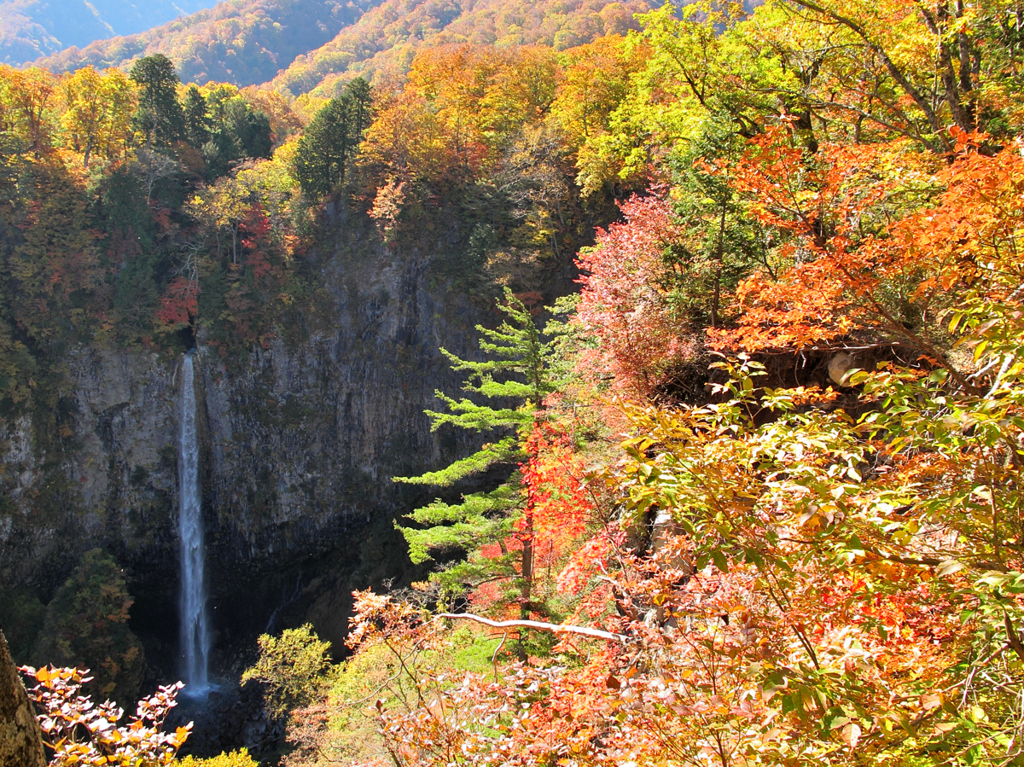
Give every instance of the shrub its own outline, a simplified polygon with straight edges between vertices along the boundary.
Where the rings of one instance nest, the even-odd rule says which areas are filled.
[[[258,639],[261,654],[256,664],[242,674],[242,682],[253,680],[261,682],[265,687],[264,700],[268,713],[276,717],[282,716],[290,709],[307,705],[325,693],[329,683],[328,674],[331,664],[329,653],[330,643],[320,641],[308,623],[298,628],[285,630],[280,637],[261,635]]]
[[[239,750],[223,753],[213,757],[201,759],[189,756],[179,760],[180,767],[259,767],[259,763],[250,756],[247,749],[243,747]]]
[[[49,667],[40,668],[22,667],[21,671],[37,683],[27,691],[40,712],[39,720],[46,742],[53,754],[49,767],[166,767],[172,764],[177,751],[187,738],[192,727],[191,723],[170,733],[160,732],[168,713],[176,704],[176,695],[183,686],[180,682],[172,685],[160,687],[157,693],[139,702],[135,713],[127,724],[118,725],[125,711],[109,700],[97,706],[89,697],[80,694],[82,685],[89,681],[88,670]]]

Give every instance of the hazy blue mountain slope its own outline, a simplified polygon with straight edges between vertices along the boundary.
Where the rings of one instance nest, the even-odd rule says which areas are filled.
[[[203,83],[211,80],[229,82],[242,86],[266,82],[298,56],[322,45],[333,38],[343,28],[356,22],[366,10],[378,4],[380,0],[229,0],[214,7],[139,34],[94,42],[83,49],[71,48],[35,63],[57,72],[73,70],[89,64],[98,68],[122,65],[139,56],[163,53],[173,60],[183,81]]]
[[[52,54],[70,46],[84,46],[96,40],[137,33],[174,19],[206,8],[213,4],[211,0],[9,0],[0,3],[0,61],[16,65],[26,63],[44,55]]]

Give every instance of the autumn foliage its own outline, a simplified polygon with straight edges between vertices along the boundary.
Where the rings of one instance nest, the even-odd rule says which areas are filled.
[[[191,723],[170,733],[160,732],[169,711],[176,705],[176,694],[184,686],[180,683],[163,687],[154,695],[139,702],[135,713],[127,723],[120,723],[125,711],[109,701],[97,705],[89,698],[81,695],[81,685],[89,680],[88,671],[51,667],[41,668],[24,667],[20,670],[36,684],[29,691],[30,698],[37,704],[39,720],[46,744],[52,751],[51,767],[69,767],[76,765],[95,767],[106,765],[117,767],[164,767],[175,763],[175,754],[187,738],[191,729]]]
[[[643,394],[651,394],[667,373],[687,352],[687,327],[667,298],[662,278],[665,271],[663,255],[678,232],[669,203],[655,194],[644,198],[634,197],[621,205],[624,221],[597,233],[595,246],[580,253],[578,263],[581,270],[581,298],[576,320],[599,340],[597,348],[589,355],[596,370],[609,372],[618,386]]]
[[[89,88],[120,88],[116,74],[82,73],[81,104],[58,81],[29,69],[3,81],[5,146],[37,193],[8,212],[22,238],[5,274],[10,283],[0,340],[5,375],[24,347],[57,337],[63,315],[77,327],[154,314],[162,334],[205,323],[216,343],[270,344],[296,295],[298,231],[333,206],[356,205],[386,269],[423,210],[462,205],[470,248],[438,281],[490,277],[505,293],[473,359],[444,354],[464,380],[464,395],[438,391],[440,407],[427,413],[435,429],[458,428],[479,447],[446,466],[397,481],[439,489],[438,497],[399,521],[413,563],[433,570],[405,590],[356,592],[349,661],[326,689],[323,651],[282,707],[311,703],[293,722],[303,744],[294,764],[339,763],[328,747],[357,730],[367,743],[337,749],[400,765],[999,765],[1020,764],[1024,657],[1024,537],[1020,481],[1024,452],[1024,387],[1021,236],[1024,231],[1024,167],[1019,86],[1023,18],[1005,2],[774,0],[752,8],[709,0],[647,13],[636,32],[558,48],[465,42],[407,51],[408,77],[381,78],[364,139],[316,190],[301,195],[289,174],[312,139],[214,174],[213,149],[168,137],[160,155],[90,108]],[[224,163],[238,161],[252,106],[226,85],[191,95],[197,131],[220,135]],[[545,335],[526,300],[530,270],[580,286],[565,320]],[[133,225],[86,227],[85,168],[109,167],[105,206]],[[194,174],[188,204],[173,210],[160,184],[189,166]],[[590,21],[625,32],[624,7],[612,4]],[[7,396],[25,398],[30,383],[11,374]],[[142,239],[177,255],[152,264]],[[275,663],[272,676],[287,690],[288,663]],[[134,179],[117,193],[122,163]]]
[[[751,17],[712,2],[677,17],[651,13],[633,44],[649,46],[651,67],[628,81],[574,151],[617,161],[620,180],[644,137],[654,190],[621,203],[622,220],[597,231],[595,245],[579,253],[580,294],[561,349],[572,371],[549,400],[549,427],[522,435],[521,510],[505,549],[529,540],[537,562],[533,594],[545,609],[515,619],[514,598],[482,583],[466,588],[470,613],[431,615],[424,601],[358,593],[352,640],[358,653],[407,659],[364,713],[377,724],[380,747],[395,764],[1006,765],[1018,763],[1024,598],[1019,476],[1022,431],[1020,258],[1022,153],[1016,131],[976,110],[999,75],[984,62],[1017,60],[1000,41],[995,5],[980,3],[967,16],[957,4],[768,3]],[[685,281],[696,261],[744,270],[736,283],[717,282],[711,328],[700,328]],[[490,669],[459,665],[456,635],[473,630],[494,646]],[[701,394],[675,386],[681,371],[706,359],[717,354]],[[929,72],[942,98],[930,102],[922,95]],[[415,697],[399,694],[402,677],[418,691]]]

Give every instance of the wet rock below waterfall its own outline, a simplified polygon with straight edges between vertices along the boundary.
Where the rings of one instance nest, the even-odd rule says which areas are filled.
[[[193,721],[192,732],[179,756],[209,757],[245,746],[256,758],[275,754],[284,742],[285,724],[283,719],[271,720],[264,711],[262,695],[258,684],[251,682],[243,685],[222,686],[210,693],[204,701],[179,697],[179,704],[169,716],[166,728],[171,729]]]

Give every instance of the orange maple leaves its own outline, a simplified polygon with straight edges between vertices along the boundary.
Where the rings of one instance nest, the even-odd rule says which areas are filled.
[[[901,143],[847,146],[827,145],[814,158],[789,145],[784,130],[776,129],[753,141],[736,170],[737,188],[749,196],[752,214],[789,237],[777,252],[790,265],[775,279],[760,271],[743,282],[736,293],[745,310],[736,328],[707,332],[713,348],[759,351],[843,346],[850,334],[867,333],[874,340],[903,342],[923,353],[933,354],[939,316],[955,302],[955,297],[982,278],[1010,286],[1019,271],[1018,244],[1024,201],[1021,196],[1024,161],[1016,144],[990,156],[978,150],[983,138],[957,132],[957,153],[948,166],[928,175],[921,157],[902,149]],[[931,207],[915,211],[913,202],[935,187],[946,188]]]

